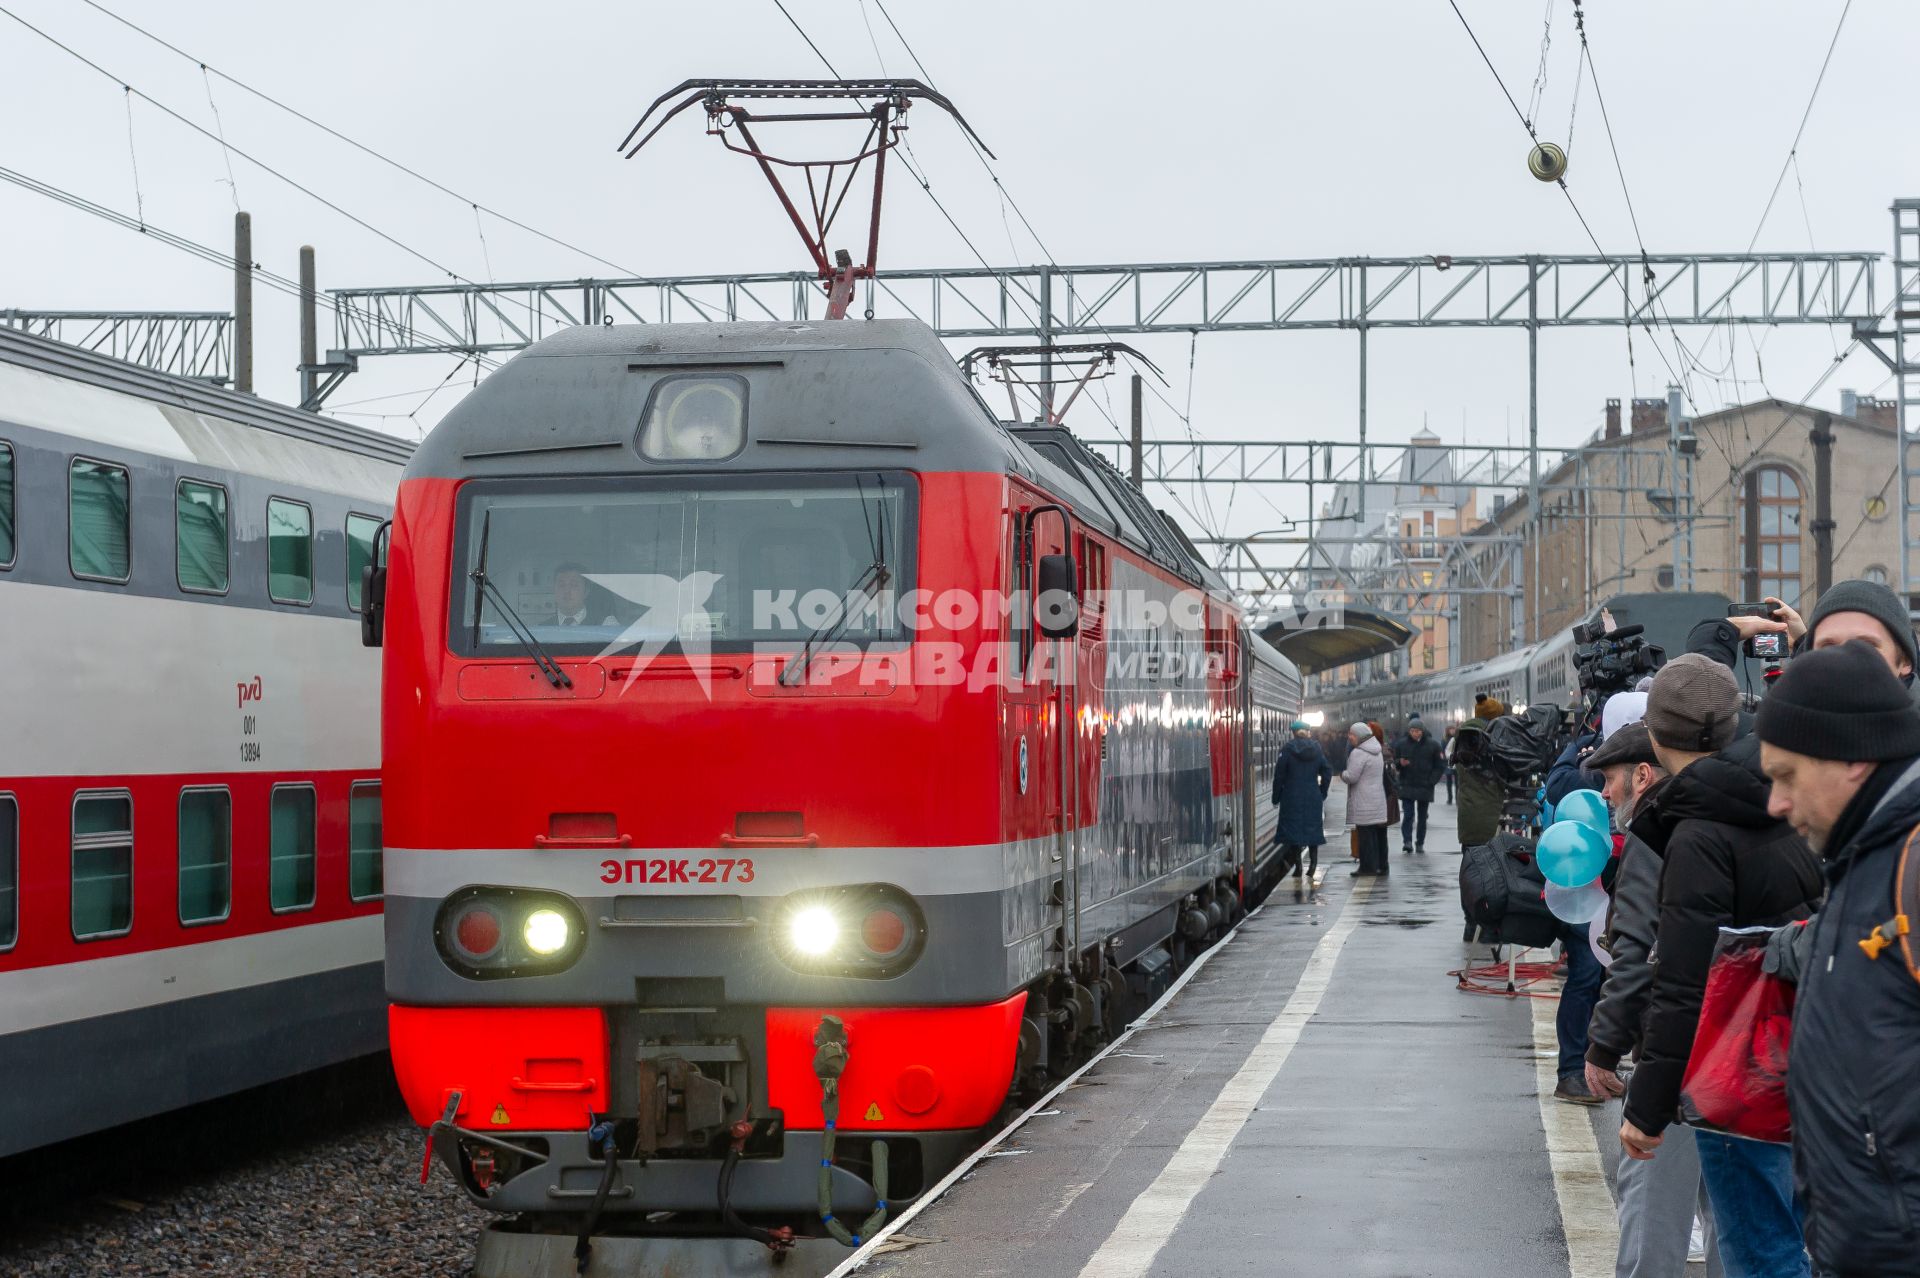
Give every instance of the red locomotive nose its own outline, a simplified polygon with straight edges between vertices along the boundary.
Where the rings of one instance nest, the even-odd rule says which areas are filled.
[[[501,938],[501,926],[499,918],[491,910],[484,907],[476,907],[463,912],[455,926],[455,939],[460,948],[473,958],[482,958],[491,954],[499,945]]]

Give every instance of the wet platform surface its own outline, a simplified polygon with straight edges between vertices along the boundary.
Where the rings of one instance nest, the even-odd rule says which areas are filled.
[[[1394,830],[1387,878],[1353,878],[1344,835],[1334,835],[1318,887],[1307,891],[1288,879],[1166,1006],[923,1211],[903,1224],[890,1249],[861,1263],[860,1274],[1127,1278],[1131,1275],[1450,1275],[1513,1278],[1612,1275],[1615,1243],[1609,1179],[1616,1154],[1617,1104],[1592,1111],[1551,1100],[1554,1001],[1464,994],[1447,973],[1490,952],[1462,944],[1453,808],[1436,801],[1425,855],[1403,856]],[[1341,830],[1337,785],[1327,830]]]

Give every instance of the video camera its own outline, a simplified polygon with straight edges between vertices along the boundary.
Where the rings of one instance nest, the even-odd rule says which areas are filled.
[[[1649,643],[1643,638],[1644,626],[1636,624],[1607,629],[1607,618],[1599,617],[1573,627],[1576,673],[1580,688],[1590,702],[1599,702],[1615,693],[1630,689],[1642,676],[1654,673],[1666,663],[1666,652],[1661,646]]]

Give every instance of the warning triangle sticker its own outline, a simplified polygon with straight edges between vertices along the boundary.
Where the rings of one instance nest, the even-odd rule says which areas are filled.
[[[870,1102],[864,1116],[864,1121],[883,1121],[883,1116],[877,1102]]]
[[[507,1125],[510,1121],[509,1116],[503,1105],[497,1103],[490,1120],[493,1125]]]

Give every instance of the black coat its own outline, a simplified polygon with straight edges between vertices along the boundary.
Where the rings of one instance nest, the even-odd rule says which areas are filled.
[[[1392,753],[1396,767],[1399,786],[1399,798],[1431,802],[1434,797],[1434,789],[1443,777],[1447,766],[1443,746],[1429,734],[1423,732],[1422,740],[1415,742],[1409,733],[1394,743]]]
[[[1920,762],[1882,765],[1901,774],[1874,809],[1852,815],[1861,822],[1858,834],[1845,839],[1846,813],[1834,834],[1845,838],[1826,866],[1828,901],[1811,925],[1795,1010],[1788,1076],[1796,1177],[1808,1207],[1807,1238],[1816,1267],[1847,1277],[1910,1278],[1920,1274],[1920,983],[1907,971],[1897,946],[1870,961],[1857,944],[1893,915],[1893,878],[1899,853],[1920,819]]]
[[[1309,737],[1294,737],[1282,748],[1275,773],[1272,797],[1278,812],[1277,842],[1304,847],[1318,847],[1326,842],[1322,821],[1323,808],[1333,771],[1320,746]]]
[[[1642,1026],[1639,1060],[1625,1100],[1625,1117],[1644,1132],[1658,1134],[1676,1117],[1683,1074],[1690,1054],[1719,929],[1778,925],[1809,917],[1824,894],[1819,863],[1801,835],[1767,813],[1768,785],[1758,766],[1759,741],[1750,735],[1715,755],[1697,761],[1648,796],[1630,831],[1662,856],[1652,985]]]
[[[1590,1021],[1587,1062],[1617,1073],[1621,1060],[1637,1053],[1653,977],[1652,959],[1658,918],[1658,888],[1662,864],[1660,854],[1637,837],[1627,835],[1614,880],[1605,944],[1612,959]]]

